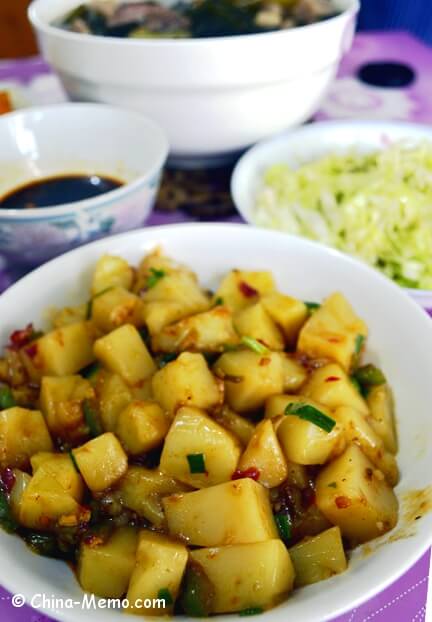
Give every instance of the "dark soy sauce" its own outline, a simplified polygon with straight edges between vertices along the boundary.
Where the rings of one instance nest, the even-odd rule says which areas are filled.
[[[121,187],[124,182],[106,176],[94,175],[89,176],[76,174],[77,175],[65,175],[41,179],[24,185],[11,191],[0,198],[0,209],[24,209],[42,207],[50,207],[63,204],[72,203],[86,199],[93,198]]]

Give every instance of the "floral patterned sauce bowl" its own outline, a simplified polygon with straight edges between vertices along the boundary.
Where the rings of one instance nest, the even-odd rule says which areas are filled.
[[[15,263],[36,265],[73,248],[110,234],[131,230],[143,226],[152,208],[169,148],[164,132],[154,123],[139,114],[103,105],[71,103],[30,109],[5,115],[0,118],[0,198],[17,188],[47,178],[69,175],[106,176],[123,182],[120,187],[93,198],[68,203],[66,196],[63,203],[55,206],[17,209],[0,208],[0,253]]]

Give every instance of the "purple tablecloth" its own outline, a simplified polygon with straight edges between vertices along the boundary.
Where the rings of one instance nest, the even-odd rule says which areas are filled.
[[[405,34],[384,34],[364,35],[358,35],[352,50],[343,63],[337,80],[317,117],[326,118],[358,116],[377,118],[402,118],[432,123],[432,107],[430,95],[432,91],[432,50]],[[338,618],[334,622],[419,622],[425,621],[430,554],[421,559],[400,579],[381,593],[357,608]],[[61,100],[63,96],[61,89],[45,64],[39,59],[0,63],[0,90],[2,81],[14,82],[22,91],[17,95],[24,101],[41,104]],[[355,77],[361,64],[374,60],[393,60],[409,64],[417,74],[417,81],[408,89],[373,89],[360,83]],[[0,587],[0,622],[49,622],[49,618],[27,607],[14,608],[11,603],[11,595]],[[7,266],[0,256],[0,293],[21,275],[13,266]],[[149,219],[148,225],[169,224],[187,221],[183,213],[155,213]],[[356,104],[362,97],[364,104],[360,110]],[[230,220],[239,221],[237,216]]]

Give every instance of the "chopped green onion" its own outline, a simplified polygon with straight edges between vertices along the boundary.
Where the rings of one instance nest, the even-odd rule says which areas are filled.
[[[150,334],[147,327],[143,326],[138,329],[138,331],[142,340],[149,349],[151,346],[151,339]]]
[[[362,393],[362,387],[361,387],[359,382],[356,378],[355,376],[351,376],[350,379],[350,380],[356,389],[361,395]]]
[[[214,306],[222,306],[224,305],[224,301],[222,297],[217,297],[214,302]]]
[[[83,411],[85,422],[87,426],[92,437],[96,437],[102,434],[102,429],[99,421],[98,416],[95,410],[89,401],[90,400],[84,400],[82,404]]]
[[[238,351],[238,345],[230,344],[224,344],[223,347],[224,352]]]
[[[177,359],[178,354],[176,353],[168,353],[163,355],[162,355],[158,358],[159,368],[163,368],[164,367],[169,363]]]
[[[239,612],[239,616],[246,617],[244,616],[249,616],[258,615],[263,613],[263,609],[260,607],[249,607]]]
[[[159,270],[154,268],[150,268],[150,274],[147,280],[146,285],[146,290],[151,289],[156,286],[156,285],[162,278],[166,276],[166,272],[163,270]]]
[[[91,380],[89,379],[93,379],[102,368],[101,364],[97,361],[92,363],[83,369],[81,370],[80,375],[85,378]]]
[[[80,473],[80,471],[74,455],[72,450],[68,452],[71,459],[73,465],[77,473]]]
[[[274,516],[280,537],[282,540],[287,541],[291,539],[292,535],[291,523],[287,514],[283,513],[279,513]]]
[[[304,303],[308,310],[310,314],[312,314],[316,312],[321,306],[321,304],[320,303],[305,301]]]
[[[99,292],[94,295],[88,302],[87,304],[86,317],[87,320],[90,320],[92,316],[93,306],[93,301],[106,293],[115,288],[112,286],[108,286],[110,287],[105,288]]]
[[[360,360],[362,350],[365,340],[365,336],[358,334],[355,339],[354,347],[354,351],[352,359],[352,363],[351,368],[355,370],[358,367]]]
[[[328,487],[335,488],[337,488],[337,484],[336,482],[332,482],[328,484]]]
[[[204,571],[201,565],[195,562],[188,564],[185,575],[180,603],[183,610],[186,615],[192,617],[208,617],[213,608],[215,594],[215,590],[214,586]]]
[[[7,386],[2,386],[0,389],[0,410],[11,408],[16,406],[16,402],[13,396],[11,389]]]
[[[386,383],[386,379],[383,373],[380,369],[370,363],[364,366],[357,369],[354,375],[355,380],[357,381],[362,388],[368,388],[381,385]]]
[[[205,473],[206,471],[204,456],[201,452],[200,454],[191,454],[187,455],[188,462],[191,475],[192,474],[198,474]]]
[[[2,490],[0,490],[0,526],[6,531],[10,533],[15,532],[18,528],[18,524],[14,518],[12,514],[8,500],[7,494]]]
[[[30,531],[23,536],[27,544],[34,553],[47,557],[59,559],[68,559],[68,554],[60,549],[58,540],[54,534],[34,532]]]
[[[363,345],[365,341],[365,337],[363,335],[359,334],[356,337],[355,342],[355,346],[354,351],[356,355],[359,355],[361,352]]]
[[[252,337],[244,336],[241,339],[242,344],[243,344],[256,353],[262,355],[270,354],[270,350],[264,345]]]
[[[99,291],[95,294],[94,294],[92,298],[93,300],[97,298],[114,289],[114,286],[109,286]]]
[[[173,604],[174,601],[170,591],[166,588],[163,588],[158,591],[158,595],[157,598],[160,599],[164,600],[165,604],[163,605],[166,607]]]
[[[289,403],[285,409],[285,415],[294,415],[299,417],[300,419],[308,421],[319,427],[328,433],[330,433],[336,425],[336,421],[326,415],[313,406],[302,402],[296,403]]]

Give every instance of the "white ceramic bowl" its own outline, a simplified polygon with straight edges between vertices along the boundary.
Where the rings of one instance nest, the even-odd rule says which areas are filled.
[[[31,321],[39,325],[48,304],[58,306],[85,301],[94,263],[102,253],[115,253],[135,263],[148,251],[161,244],[167,253],[191,266],[207,286],[213,287],[223,274],[234,267],[272,270],[281,289],[303,299],[319,300],[334,290],[343,291],[369,326],[368,354],[384,369],[395,394],[400,442],[399,463],[402,475],[397,491],[401,506],[401,518],[394,532],[369,545],[369,555],[357,550],[347,572],[322,583],[297,591],[284,603],[259,618],[265,622],[283,622],[288,619],[306,622],[323,622],[357,605],[394,581],[425,551],[432,541],[432,513],[411,524],[406,523],[406,509],[416,513],[415,504],[404,497],[410,491],[430,486],[432,479],[432,421],[430,414],[432,399],[431,374],[432,322],[401,289],[369,267],[325,247],[303,239],[241,225],[212,225],[185,225],[151,228],[105,239],[83,247],[56,259],[33,272],[4,293],[0,299],[0,343],[6,343],[10,331]],[[66,564],[32,555],[21,541],[0,531],[1,558],[0,581],[9,590],[23,594],[29,602],[33,594],[40,593],[81,601],[82,594],[73,574]],[[83,611],[77,606],[72,610],[47,609],[48,613],[65,622],[126,622],[126,615],[107,610]],[[214,618],[222,622],[239,619],[236,615]]]
[[[78,4],[80,0],[35,0],[30,7],[29,16],[38,36],[42,53],[58,74],[69,96],[75,100],[100,101],[132,108],[143,112],[158,121],[168,134],[173,156],[184,165],[189,159],[216,158],[245,148],[260,139],[304,121],[316,111],[337,70],[341,58],[351,45],[359,0],[334,0],[342,14],[326,21],[290,30],[252,35],[204,39],[154,40],[140,40],[109,38],[73,33],[51,25]]]
[[[408,140],[413,143],[427,140],[432,142],[432,128],[424,125],[394,121],[387,122],[379,121],[326,121],[303,126],[293,131],[284,133],[262,142],[251,149],[239,160],[233,172],[231,190],[235,205],[247,223],[257,224],[255,215],[256,197],[263,184],[263,174],[269,166],[279,163],[286,163],[293,167],[318,159],[330,153],[345,153],[353,149],[364,153],[384,148],[389,143]],[[407,289],[408,293],[423,307],[432,312],[432,291]]]
[[[125,182],[120,188],[91,199],[46,208],[24,209],[0,209],[0,254],[6,255],[12,262],[36,265],[74,247],[108,234],[125,231],[142,226],[151,210],[159,184],[161,172],[168,153],[168,143],[163,131],[151,121],[136,113],[98,104],[62,104],[48,107],[27,109],[0,117],[0,197],[20,186],[42,178],[73,173],[88,175],[97,174],[115,178]]]

